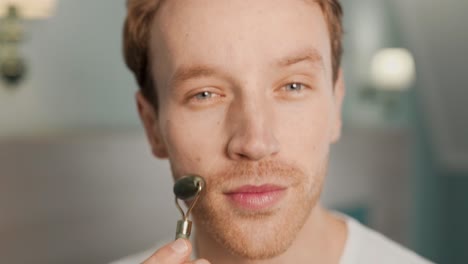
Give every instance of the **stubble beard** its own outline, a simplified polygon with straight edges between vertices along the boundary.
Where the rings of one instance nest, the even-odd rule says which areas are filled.
[[[235,256],[246,259],[252,260],[269,259],[281,255],[292,245],[317,203],[322,189],[323,179],[326,173],[326,162],[311,175],[307,176],[300,170],[290,165],[271,161],[254,164],[239,164],[208,180],[206,190],[193,211],[193,215],[197,228],[205,233],[223,248]],[[221,191],[234,182],[253,182],[251,175],[255,175],[255,179],[259,182],[266,178],[271,179],[287,179],[288,188],[286,196],[280,207],[269,210],[254,212],[248,212],[235,209],[226,202],[226,198]]]

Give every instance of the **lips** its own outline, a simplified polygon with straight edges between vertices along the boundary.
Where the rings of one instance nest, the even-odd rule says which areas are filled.
[[[251,185],[246,185],[227,192],[225,194],[228,198],[235,206],[245,210],[253,211],[264,210],[270,208],[279,203],[284,196],[286,192],[287,188],[282,186],[267,184],[259,186]]]

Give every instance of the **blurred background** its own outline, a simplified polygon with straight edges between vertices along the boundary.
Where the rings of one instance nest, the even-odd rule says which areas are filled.
[[[0,208],[0,263],[104,263],[149,248],[158,241],[172,239],[176,220],[180,217],[173,203],[172,186],[168,164],[152,157],[136,112],[134,93],[137,88],[132,75],[125,69],[121,53],[121,36],[126,0],[0,0]],[[460,0],[344,0],[345,47],[344,66],[347,88],[344,116],[345,122],[342,140],[333,147],[329,173],[322,202],[329,207],[352,215],[364,223],[437,263],[468,263],[468,88],[466,84],[468,35],[468,1]]]

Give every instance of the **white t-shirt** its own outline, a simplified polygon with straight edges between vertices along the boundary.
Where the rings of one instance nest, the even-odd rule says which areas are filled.
[[[390,240],[381,234],[364,226],[355,220],[351,218],[346,217],[346,221],[348,228],[348,236],[345,247],[339,264],[423,264],[433,263],[423,258],[413,252]]]
[[[390,240],[377,232],[366,227],[350,217],[344,217],[348,228],[348,236],[344,250],[339,264],[429,264],[433,262],[426,260],[405,248]],[[156,247],[138,254],[133,255],[112,263],[110,264],[138,264],[144,261],[156,251],[158,247]]]

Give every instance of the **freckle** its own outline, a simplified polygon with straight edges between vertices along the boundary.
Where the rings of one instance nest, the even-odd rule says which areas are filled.
[[[196,157],[196,161],[199,162],[201,161],[201,158],[200,157]]]

